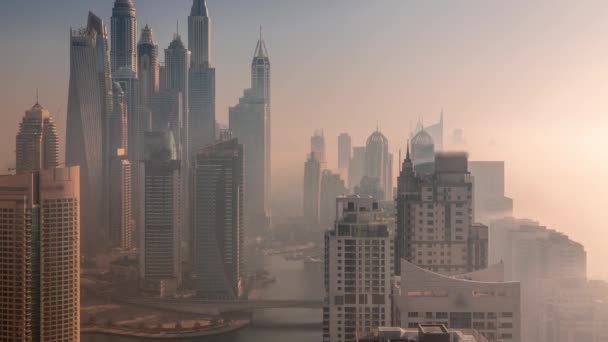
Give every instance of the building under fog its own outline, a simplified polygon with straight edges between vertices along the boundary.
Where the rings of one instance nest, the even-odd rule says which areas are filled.
[[[348,172],[349,184],[349,188],[353,191],[355,187],[359,186],[364,175],[365,161],[365,147],[361,146],[353,147],[353,154],[350,160]]]
[[[416,172],[408,149],[398,181],[396,252],[399,259],[404,259],[418,266],[438,273],[450,275],[468,272],[488,267],[488,227],[474,223],[473,208],[473,184],[468,168],[467,155],[463,153],[440,153],[436,155],[434,173],[430,175],[420,175]],[[396,266],[399,275],[399,262]]]
[[[338,170],[340,174],[345,181],[346,186],[349,187],[349,178],[348,180],[349,172],[349,166],[352,155],[352,143],[351,136],[347,133],[341,133],[338,138]]]
[[[411,150],[411,155],[414,168],[417,174],[424,175],[433,174],[435,165],[435,147],[433,139],[429,133],[423,128],[410,140]]]
[[[2,310],[0,317],[0,341],[47,341],[51,342],[80,341],[80,171],[78,166],[66,168],[54,168],[11,176],[0,176],[0,232],[0,243],[2,250],[0,257],[0,306]]]
[[[434,146],[437,151],[441,151],[444,150],[444,114],[442,109],[440,116],[440,120],[436,124],[428,125],[423,125],[422,121],[419,121],[415,129],[411,134],[411,138],[412,138],[421,131],[424,130],[431,136],[434,143]]]
[[[522,285],[522,332],[525,339],[541,342],[557,341],[562,326],[581,326],[582,322],[590,323],[594,319],[594,302],[600,298],[594,298],[588,289],[587,274],[587,258],[585,249],[581,244],[571,240],[566,235],[542,226],[538,222],[525,219],[506,218],[490,223],[490,261],[503,261],[505,268],[505,279],[515,281],[520,281]],[[586,311],[589,315],[587,319],[582,317]]]
[[[320,203],[321,181],[321,164],[314,153],[311,153],[304,165],[303,201],[303,215],[305,220],[310,224],[317,225],[320,223]]]
[[[194,0],[188,20],[188,47],[191,52],[191,60],[189,74],[189,109],[190,113],[189,122],[189,129],[190,149],[192,153],[206,145],[214,142],[216,133],[215,104],[215,68],[211,68],[211,20],[205,0]]]
[[[196,288],[199,297],[210,299],[239,299],[242,292],[244,253],[244,200],[244,187],[243,148],[235,138],[209,145],[198,151],[196,155],[194,175],[195,179],[194,192],[195,203],[194,210],[194,232],[193,237],[195,262]]]
[[[181,163],[178,159],[176,144],[171,131],[155,131],[146,133],[144,139],[145,150],[141,170],[142,193],[140,197],[141,207],[139,211],[141,216],[142,228],[139,233],[139,247],[140,277],[145,290],[161,297],[170,295],[175,292],[181,283],[181,267],[180,246],[182,226],[182,176]]]
[[[393,275],[394,254],[391,222],[386,220],[377,200],[370,197],[342,196],[336,200],[336,220],[334,228],[325,233],[325,284],[326,292],[323,316],[323,342],[355,342],[358,336],[370,334],[373,328],[390,325],[392,321],[391,298],[391,282]]]
[[[469,168],[475,184],[474,189],[474,197],[475,215],[478,221],[488,224],[493,220],[512,216],[513,212],[513,199],[509,198],[505,196],[505,163],[502,161],[469,161]]]
[[[378,200],[392,200],[393,185],[392,174],[392,154],[389,154],[388,149],[388,140],[378,129],[368,137],[365,149],[364,176],[365,177],[378,179],[379,189],[383,194],[383,198],[378,198]]]
[[[344,180],[337,174],[329,170],[323,170],[321,174],[320,183],[320,211],[319,209],[320,217],[320,222],[323,228],[326,229],[333,226],[335,219],[335,202],[337,197],[347,195],[348,193]]]
[[[109,162],[108,122],[112,107],[111,75],[106,27],[99,17],[89,12],[87,28],[70,30],[70,73],[67,118],[66,123],[66,141],[65,164],[69,166],[80,165],[82,228],[82,240],[85,248],[98,248],[106,238],[104,234],[107,226]]]
[[[490,342],[506,341],[521,342],[521,334],[520,286],[519,282],[503,282],[499,279],[487,279],[483,281],[449,277],[423,269],[405,260],[401,260],[401,276],[395,278],[393,299],[395,303],[396,315],[400,326],[414,328],[421,324],[441,324],[453,329],[474,329],[478,331]],[[476,275],[472,273],[469,277],[475,279]]]
[[[314,154],[321,164],[322,169],[325,169],[327,165],[326,162],[326,147],[324,134],[322,130],[316,130],[310,140],[310,151]]]
[[[59,162],[59,138],[57,134],[56,125],[53,120],[49,111],[37,103],[29,110],[25,112],[25,115],[19,127],[19,131],[16,137],[16,173],[20,174],[53,168],[58,166]]]
[[[270,221],[271,161],[271,112],[270,61],[264,40],[259,36],[251,66],[252,87],[244,91],[244,95],[239,99],[239,103],[229,109],[229,123],[232,134],[243,146],[246,172],[245,179],[245,223],[249,228],[247,233],[258,234],[271,225]]]

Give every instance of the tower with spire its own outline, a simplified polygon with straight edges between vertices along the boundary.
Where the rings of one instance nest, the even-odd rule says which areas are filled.
[[[111,58],[112,72],[124,67],[128,68],[137,74],[137,23],[135,6],[132,0],[116,0],[112,9],[111,26]]]
[[[201,148],[214,142],[216,137],[215,92],[215,69],[211,67],[210,59],[211,45],[211,21],[205,0],[194,0],[188,20],[188,46],[191,52],[191,63],[189,73],[189,100],[190,118],[189,125],[190,129],[189,136],[190,154],[194,155]]]
[[[159,80],[160,75],[159,71],[160,63],[159,65],[158,45],[156,44],[152,30],[147,24],[142,30],[141,37],[138,46],[138,60],[139,92],[140,94],[139,103],[141,107],[150,110],[152,106],[152,100],[159,90]]]
[[[270,68],[270,62],[268,53],[262,33],[262,27],[260,27],[259,36],[254,55],[251,68],[252,88],[255,94],[270,105],[271,101],[271,91]]]
[[[211,21],[207,7],[206,0],[194,0],[188,20],[188,46],[192,54],[191,57],[191,66],[195,68],[208,67],[210,66],[211,43]]]
[[[253,58],[251,74],[252,80],[251,88],[244,91],[244,95],[239,99],[239,103],[229,109],[229,124],[234,136],[243,144],[245,151],[245,170],[247,170],[245,177],[245,220],[249,233],[254,235],[260,233],[271,225],[270,201],[271,179],[271,135],[270,92],[270,64],[267,50],[260,30],[260,35]]]
[[[16,137],[16,173],[21,174],[54,168],[58,166],[59,140],[57,133],[56,126],[48,110],[41,106],[37,99],[35,104],[30,110],[26,111],[18,133]]]

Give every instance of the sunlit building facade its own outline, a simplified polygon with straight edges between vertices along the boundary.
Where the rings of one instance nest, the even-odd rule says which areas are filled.
[[[358,336],[369,334],[374,328],[390,325],[392,321],[391,298],[391,282],[393,277],[394,251],[391,222],[385,220],[376,200],[370,197],[343,196],[336,199],[336,220],[334,228],[325,233],[325,284],[326,292],[323,316],[323,342],[355,342]]]
[[[0,255],[0,304],[2,311],[0,315],[0,341],[47,341],[51,342],[80,341],[80,171],[78,166],[66,168],[55,168],[12,176],[0,176],[0,247],[3,251]]]
[[[20,174],[58,167],[59,161],[59,138],[57,132],[56,126],[49,112],[37,102],[30,110],[26,111],[25,116],[20,124],[19,131],[16,137],[16,173]]]
[[[450,275],[469,272],[487,267],[488,263],[488,227],[474,223],[473,208],[473,183],[467,168],[467,155],[463,153],[440,153],[436,155],[435,172],[430,175],[417,175],[408,149],[398,181],[397,208],[397,255],[418,266],[438,273]],[[396,264],[397,274],[400,266]]]

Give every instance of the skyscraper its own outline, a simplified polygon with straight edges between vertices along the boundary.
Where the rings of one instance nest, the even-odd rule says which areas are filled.
[[[132,194],[132,170],[131,165],[124,150],[120,148],[116,150],[111,162],[110,180],[109,227],[110,227],[109,236],[112,247],[125,251],[131,250],[134,246],[133,241],[134,220],[132,208],[133,207]]]
[[[178,151],[181,160],[186,161],[188,157],[188,137],[189,113],[188,102],[189,96],[189,82],[190,52],[186,48],[179,35],[177,33],[169,46],[165,51],[166,85],[166,89],[173,91],[175,93],[181,93],[182,101],[182,109],[181,113],[174,113],[178,123],[179,129],[175,132]]]
[[[0,341],[47,341],[51,342],[80,341],[80,198],[79,167],[55,168],[12,176],[0,176],[0,211],[2,215],[0,222],[0,243],[3,251],[0,255],[0,305],[3,312],[0,316]]]
[[[247,89],[237,105],[229,109],[229,124],[234,136],[244,147],[245,173],[245,220],[248,234],[258,234],[268,227],[270,223],[270,174],[269,163],[270,157],[268,125],[270,118],[268,105],[261,99],[254,95],[252,89]]]
[[[116,0],[112,9],[111,26],[111,63],[113,72],[125,67],[132,71],[137,76],[137,23],[135,7],[132,0]]]
[[[377,200],[392,200],[392,157],[388,151],[388,139],[378,130],[377,130],[371,134],[366,143],[364,172],[364,176],[370,178],[374,178],[378,180],[379,185],[384,197]]]
[[[109,114],[112,110],[112,98],[106,28],[101,19],[90,12],[87,28],[71,30],[70,61],[70,73],[66,137],[66,165],[71,166],[80,165],[82,197],[81,195],[82,226],[87,228],[82,230],[83,243],[86,250],[101,246],[100,242],[106,238],[103,234],[107,226],[107,183],[109,176],[109,168],[107,164],[109,153]]]
[[[391,298],[391,283],[394,273],[393,269],[394,257],[391,223],[385,220],[377,202],[371,198],[364,198],[356,196],[347,196],[336,199],[336,216],[335,228],[327,231],[325,235],[325,286],[326,290],[323,326],[323,342],[357,342],[357,337],[371,332],[373,328],[390,325],[392,321]]]
[[[211,299],[236,299],[240,298],[242,288],[244,241],[243,183],[244,179],[243,158],[243,148],[235,138],[206,146],[197,153],[195,165],[195,225],[194,238],[195,270],[198,294],[201,297]]]
[[[147,24],[142,31],[140,40],[138,44],[138,62],[139,94],[139,103],[141,107],[151,111],[153,100],[159,90],[160,80],[160,67],[158,51],[158,46],[155,41],[152,30]]]
[[[171,131],[145,132],[144,142],[145,146],[144,159],[141,172],[142,190],[140,216],[144,227],[140,231],[140,276],[146,289],[162,296],[169,295],[175,291],[181,283],[181,276],[180,237],[182,225],[181,196],[182,191],[181,164],[178,159],[176,145]]]
[[[251,74],[252,80],[251,86],[256,96],[264,100],[265,104],[271,105],[271,93],[270,64],[268,52],[262,34],[261,27],[260,30],[260,36],[256,46],[256,49],[253,57]]]
[[[353,148],[353,155],[349,164],[349,168],[348,172],[349,176],[349,188],[353,191],[355,187],[359,186],[364,175],[365,163],[365,156],[366,148],[362,146]]]
[[[206,67],[210,66],[211,46],[211,20],[209,16],[206,0],[193,0],[190,16],[188,18],[188,26],[189,32],[188,43],[189,49],[192,54],[192,59],[191,66],[196,68],[201,67]]]
[[[408,148],[407,154],[398,181],[397,208],[397,239],[396,248],[398,260],[402,258],[422,268],[442,274],[451,275],[469,272],[485,268],[488,263],[488,230],[486,226],[474,224],[473,207],[473,184],[467,165],[467,155],[462,153],[449,154],[441,153],[436,155],[435,172],[430,175],[419,175],[415,172]],[[398,261],[395,266],[399,275],[399,265]]]
[[[418,174],[431,174],[434,172],[435,154],[435,147],[433,139],[429,133],[423,128],[411,139],[411,154],[412,160],[415,170]]]
[[[347,133],[341,133],[338,138],[338,168],[339,172],[342,176],[345,181],[346,185],[349,186],[349,178],[348,180],[349,172],[349,166],[352,155],[352,147],[351,136]]]
[[[128,109],[127,105],[124,101],[125,94],[121,86],[118,82],[113,82],[113,104],[114,108],[110,118],[109,132],[110,130],[109,139],[110,152],[114,154],[119,149],[123,149],[125,153],[128,151],[129,144],[128,127],[129,123],[128,118]]]
[[[335,221],[335,202],[337,197],[348,195],[348,192],[343,179],[337,174],[329,170],[323,170],[321,174],[320,187],[320,207],[319,211],[320,215],[320,222],[323,228],[326,229],[332,226]]]
[[[189,32],[188,41],[189,48],[192,53],[189,73],[189,106],[190,114],[189,123],[190,149],[192,154],[199,149],[206,145],[214,142],[215,138],[215,69],[211,67],[210,59],[211,39],[211,22],[205,0],[194,0],[190,15],[188,18]]]
[[[324,134],[322,130],[316,130],[310,140],[310,152],[314,154],[321,164],[321,167],[324,168],[326,167],[326,151]]]
[[[49,112],[37,102],[30,110],[25,112],[25,116],[21,122],[19,131],[16,137],[16,173],[20,174],[57,167],[59,163],[59,140],[55,124]]]
[[[469,168],[474,179],[474,197],[475,215],[478,221],[488,224],[493,220],[512,216],[513,212],[513,199],[505,196],[505,165],[504,161],[469,161]]]
[[[303,215],[305,219],[309,223],[316,225],[320,223],[320,202],[321,180],[321,164],[314,153],[312,152],[305,163],[304,168],[303,200]]]
[[[426,125],[428,126],[423,125],[422,121],[419,121],[414,131],[411,133],[410,138],[412,138],[422,130],[426,130],[429,135],[431,136],[434,143],[435,150],[442,151],[444,148],[444,113],[442,109],[440,116],[440,119],[438,123],[431,125]]]

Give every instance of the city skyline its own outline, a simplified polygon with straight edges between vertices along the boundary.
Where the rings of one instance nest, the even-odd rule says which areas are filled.
[[[214,19],[212,61],[222,82],[217,83],[217,118],[226,123],[228,111],[249,83],[249,60],[261,24],[274,59],[274,111],[273,132],[274,141],[303,141],[313,130],[322,126],[328,138],[328,161],[335,161],[335,136],[346,130],[353,138],[353,146],[360,146],[380,116],[379,127],[392,142],[391,151],[396,157],[400,148],[404,151],[407,137],[421,115],[424,123],[435,122],[442,107],[445,111],[446,147],[469,150],[472,160],[506,160],[507,196],[517,199],[513,214],[519,217],[534,217],[569,234],[589,248],[590,273],[606,279],[608,275],[600,263],[608,254],[598,239],[608,215],[599,204],[608,201],[608,193],[596,191],[608,187],[608,163],[597,157],[597,147],[606,141],[603,133],[608,127],[604,95],[607,91],[608,63],[601,56],[605,55],[608,44],[603,23],[608,4],[592,0],[577,2],[537,2],[518,1],[498,5],[476,0],[464,7],[447,2],[402,1],[385,0],[382,6],[366,1],[338,1],[328,4],[322,1],[282,6],[275,0],[223,2],[210,0],[207,4]],[[60,137],[64,137],[69,63],[64,38],[70,27],[81,26],[88,10],[92,10],[110,24],[111,2],[82,1],[68,5],[66,0],[42,3],[8,0],[0,17],[7,28],[0,33],[0,40],[11,43],[11,48],[3,51],[4,62],[0,69],[12,82],[0,85],[0,100],[7,118],[7,127],[17,127],[23,109],[33,104],[36,88],[40,88],[40,101],[53,113]],[[140,27],[150,24],[161,49],[167,48],[179,18],[181,35],[186,36],[191,1],[135,1]],[[301,208],[301,198],[287,191],[302,178],[301,162],[308,148],[286,149],[275,143],[274,158],[284,162],[273,164],[273,173],[287,175],[284,179],[273,183],[275,196],[290,207],[284,215],[292,214]],[[1,167],[14,167],[12,132],[2,131],[5,138],[0,149]],[[590,205],[567,205],[560,197],[597,197]],[[598,187],[578,188],[574,181],[583,177],[598,179]],[[451,133],[456,128],[463,128],[467,145],[453,144]],[[365,97],[360,89],[352,88],[360,78],[375,86]],[[565,182],[563,190],[534,180],[551,176],[552,183]],[[320,74],[335,75],[325,81],[326,87],[314,88]],[[28,18],[31,12],[44,12],[34,24]],[[359,25],[363,19],[372,30],[363,30]],[[563,167],[565,155],[570,159],[570,167]],[[540,162],[535,163],[537,151],[542,151]],[[489,124],[494,124],[501,129],[486,130]],[[348,63],[342,63],[344,54],[349,54]],[[47,64],[38,63],[42,53]],[[394,162],[394,176],[400,163]],[[320,99],[311,103],[310,96]]]
[[[603,153],[608,144],[608,63],[598,57],[608,54],[607,5],[598,0],[489,3],[478,0],[459,6],[451,2],[336,0],[305,3],[268,0],[221,2],[217,0],[108,0],[104,2],[59,0],[51,5],[9,0],[0,16],[7,23],[1,68],[7,81],[0,83],[0,98],[8,125],[0,130],[0,136],[11,137],[0,148],[0,233],[0,300],[8,306],[0,316],[0,336],[10,339],[80,342],[101,336],[169,339],[218,337],[223,341],[294,341],[354,342],[362,337],[438,335],[434,339],[485,342],[563,342],[598,341],[608,334],[608,272],[601,263],[608,255],[604,230],[608,164]],[[35,100],[25,101],[28,87],[35,89]],[[33,22],[24,14],[45,13]]]

